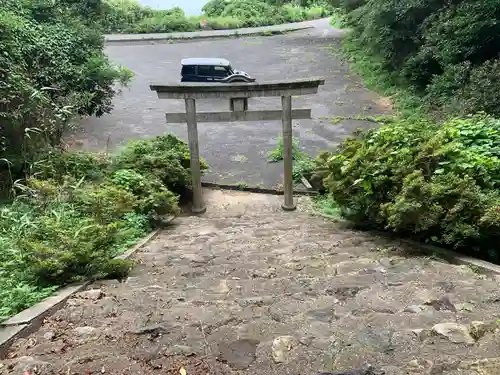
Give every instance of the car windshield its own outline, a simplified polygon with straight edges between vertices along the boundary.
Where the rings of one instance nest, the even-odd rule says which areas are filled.
[[[228,65],[227,70],[230,75],[234,74],[234,71],[232,67],[230,65],[229,67]]]

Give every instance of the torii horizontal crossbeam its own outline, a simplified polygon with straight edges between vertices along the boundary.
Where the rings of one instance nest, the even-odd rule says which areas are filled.
[[[151,85],[150,89],[157,92],[159,99],[185,99],[189,98],[198,99],[246,98],[257,97],[295,96],[313,94],[317,93],[319,85],[324,85],[324,79],[315,78],[317,79],[300,79],[277,82],[257,83],[258,82],[249,83],[183,83],[171,85]]]
[[[283,110],[263,110],[261,111],[246,111],[224,112],[196,112],[196,121],[199,123],[227,122],[240,121],[261,121],[282,120]],[[166,116],[167,123],[187,123],[187,113],[167,113]],[[294,109],[291,114],[293,119],[311,119],[311,109]]]

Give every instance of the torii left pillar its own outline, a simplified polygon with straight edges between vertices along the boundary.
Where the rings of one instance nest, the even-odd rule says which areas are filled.
[[[203,201],[201,179],[201,173],[197,126],[196,111],[196,102],[194,98],[186,98],[185,101],[186,116],[188,132],[188,141],[190,153],[190,169],[192,177],[193,201],[191,210],[193,213],[200,214],[206,212],[206,207]]]

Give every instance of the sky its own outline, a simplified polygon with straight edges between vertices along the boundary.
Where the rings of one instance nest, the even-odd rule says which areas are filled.
[[[208,0],[138,0],[142,5],[149,6],[156,9],[169,9],[177,6],[181,8],[185,11],[186,15],[190,16],[199,15],[203,6]]]

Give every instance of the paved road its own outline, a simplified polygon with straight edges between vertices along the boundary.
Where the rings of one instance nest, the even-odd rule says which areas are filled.
[[[264,32],[283,32],[293,30],[307,29],[313,27],[317,24],[317,21],[304,21],[306,22],[291,23],[278,25],[258,27],[248,28],[242,28],[234,30],[207,30],[195,32],[184,32],[162,33],[140,34],[113,34],[105,36],[105,41],[110,42],[134,41],[141,40],[165,40],[186,39],[209,38],[224,37],[236,35],[252,35]]]
[[[84,130],[75,136],[83,147],[94,150],[103,150],[108,143],[113,150],[132,139],[146,138],[171,132],[187,141],[186,126],[181,124],[166,124],[164,112],[184,112],[184,101],[160,101],[149,88],[150,83],[163,84],[178,82],[180,73],[180,60],[187,57],[200,56],[215,56],[229,59],[236,68],[249,72],[260,81],[317,76],[325,77],[326,82],[317,95],[297,98],[293,103],[294,108],[312,108],[313,120],[294,121],[295,136],[299,138],[303,150],[313,155],[324,149],[331,149],[359,127],[373,126],[372,122],[344,121],[334,125],[326,117],[379,114],[385,111],[377,96],[363,87],[360,81],[334,53],[342,36],[342,32],[329,26],[327,20],[314,21],[315,28],[290,34],[267,37],[249,37],[234,39],[193,41],[175,44],[161,43],[123,44],[108,46],[106,51],[112,60],[133,70],[136,76],[130,87],[115,99],[115,108],[112,114],[99,118],[90,118],[83,123]],[[244,182],[250,186],[274,187],[282,180],[282,163],[269,164],[266,159],[267,154],[276,146],[282,125],[279,121],[259,122],[212,124],[200,124],[199,130],[201,153],[210,165],[211,169],[204,179],[209,182],[238,184]],[[257,98],[250,101],[250,109],[280,109],[280,98]],[[200,111],[228,110],[228,103],[217,101],[201,101],[197,103]]]
[[[37,365],[40,374],[178,375],[182,365],[189,375],[315,375],[324,371],[357,375],[499,375],[500,349],[498,277],[479,275],[469,268],[440,262],[413,254],[395,242],[351,230],[301,211],[301,199],[298,212],[284,213],[279,207],[281,197],[235,192],[205,191],[209,210],[203,216],[177,218],[177,225],[163,232],[134,258],[139,262],[128,279],[97,282],[87,291],[70,298],[66,306],[45,321],[40,329],[25,339],[16,340],[0,373],[20,375]],[[373,371],[346,372],[362,366],[366,361],[374,366]]]

